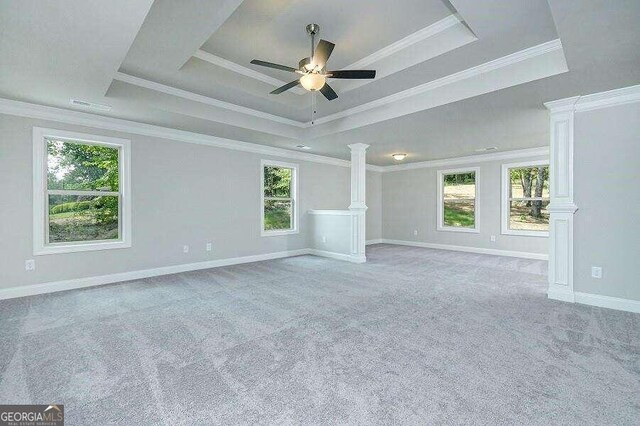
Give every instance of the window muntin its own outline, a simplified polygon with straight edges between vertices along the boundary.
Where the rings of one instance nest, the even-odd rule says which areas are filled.
[[[477,194],[478,174],[478,168],[470,169],[448,170],[438,172],[439,186],[438,211],[438,230],[447,231],[474,232],[478,232],[478,198]]]
[[[262,161],[262,236],[287,234],[297,232],[296,180],[297,168],[296,164]]]
[[[503,194],[503,219],[502,230],[504,234],[523,235],[532,235],[543,236],[548,235],[549,225],[549,217],[548,206],[550,201],[549,192],[549,166],[547,161],[539,161],[535,162],[503,165],[503,183],[505,190]]]
[[[129,168],[129,140],[101,137],[48,129],[34,128],[34,254],[43,254],[130,247]]]

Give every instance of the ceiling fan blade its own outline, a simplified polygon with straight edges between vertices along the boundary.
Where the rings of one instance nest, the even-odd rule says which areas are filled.
[[[299,78],[298,80],[293,81],[282,86],[269,93],[271,94],[279,94],[292,88],[300,84]]]
[[[291,72],[297,72],[298,70],[294,68],[282,65],[255,59],[251,61],[251,64],[262,66],[275,69]]]
[[[375,78],[376,74],[376,70],[343,70],[339,71],[329,71],[325,74],[330,74],[329,78],[340,79],[371,79]]]
[[[319,70],[323,69],[333,50],[336,45],[332,43],[321,39],[316,47],[312,62]]]
[[[326,99],[330,101],[334,99],[338,98],[338,96],[334,90],[330,87],[328,83],[325,83],[323,87],[319,91],[324,95]]]

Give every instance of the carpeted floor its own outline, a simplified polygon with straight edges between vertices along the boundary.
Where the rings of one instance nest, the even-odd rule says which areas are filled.
[[[640,315],[553,301],[546,299],[546,262],[388,245],[369,246],[367,264],[358,265],[309,256],[234,266],[33,297],[0,301],[0,403],[64,403],[68,425],[135,424],[197,425],[202,424],[435,424],[636,425],[640,423]]]

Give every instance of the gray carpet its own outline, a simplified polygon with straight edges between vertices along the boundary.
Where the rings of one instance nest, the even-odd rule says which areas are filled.
[[[0,302],[0,403],[64,403],[68,425],[145,424],[522,424],[637,425],[640,421],[640,315],[553,301],[546,299],[546,262],[379,244],[368,248],[369,263],[358,265],[309,256],[247,264]]]

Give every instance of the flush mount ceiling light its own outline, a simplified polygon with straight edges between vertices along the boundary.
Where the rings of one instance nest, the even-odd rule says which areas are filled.
[[[326,63],[330,56],[335,46],[334,44],[325,40],[320,40],[317,46],[315,44],[315,37],[319,32],[320,28],[318,24],[308,24],[305,29],[311,38],[311,56],[300,60],[297,68],[287,66],[255,59],[251,61],[252,64],[294,73],[301,74],[301,77],[274,90],[270,94],[279,94],[299,85],[309,91],[320,91],[327,100],[332,100],[337,98],[338,96],[332,88],[326,82],[328,78],[339,79],[371,79],[375,78],[376,70],[352,70],[330,71],[326,71]]]
[[[396,161],[400,161],[404,160],[407,155],[408,154],[402,153],[395,153],[397,154],[392,154],[392,156]]]

